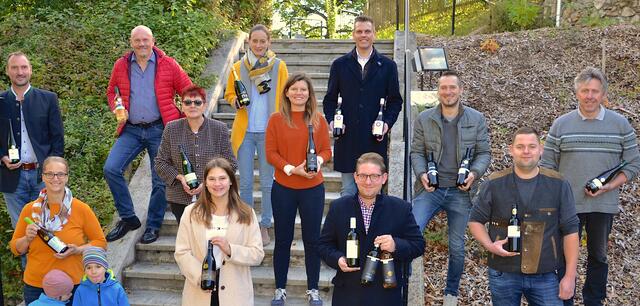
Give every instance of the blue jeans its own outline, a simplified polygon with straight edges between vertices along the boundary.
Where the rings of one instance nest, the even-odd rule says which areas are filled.
[[[433,216],[442,210],[446,211],[448,226],[448,243],[449,257],[447,279],[447,284],[445,290],[445,294],[457,296],[460,281],[464,267],[464,259],[465,255],[464,246],[464,238],[471,207],[470,198],[468,192],[461,191],[456,187],[451,187],[447,188],[439,188],[432,192],[423,191],[414,198],[413,203],[413,213],[421,232],[423,232],[426,226]]]
[[[25,284],[24,283],[23,290],[23,296],[25,304],[25,305],[29,305],[33,301],[37,300],[44,291],[42,288],[32,286]],[[66,304],[66,306],[72,306],[73,304],[73,294]],[[74,294],[76,290],[78,286],[79,285],[74,285],[72,291]]]
[[[340,196],[351,195],[355,195],[357,192],[357,187],[355,183],[354,174],[355,173],[341,173],[341,187]]]
[[[489,283],[493,305],[498,306],[517,306],[521,305],[521,298],[523,294],[531,306],[562,306],[563,303],[558,296],[559,292],[559,280],[557,275],[553,272],[537,274],[529,274],[502,272],[489,268],[488,272],[489,276]]]
[[[603,305],[603,301],[606,297],[606,289],[608,274],[608,262],[607,258],[608,238],[611,231],[613,220],[613,214],[603,213],[597,213],[582,213],[578,214],[580,223],[579,232],[579,236],[582,237],[583,231],[583,226],[587,236],[587,252],[588,250],[586,278],[582,292],[585,306],[596,306]]]
[[[267,228],[271,228],[272,210],[271,192],[274,173],[274,168],[267,162],[265,148],[265,133],[258,133],[246,132],[245,136],[238,150],[238,154],[237,158],[240,177],[239,190],[241,199],[248,204],[253,207],[254,203],[253,199],[254,157],[257,151],[259,166],[260,189],[262,194],[261,203],[261,217],[260,226]]]
[[[26,204],[37,199],[40,191],[45,187],[44,182],[38,183],[39,176],[38,178],[39,171],[35,169],[33,170],[20,170],[20,175],[18,184],[16,190],[12,193],[3,193],[9,215],[11,219],[12,227],[15,228],[17,221],[22,210],[25,205]]]
[[[147,229],[156,230],[161,227],[167,204],[165,194],[165,185],[156,172],[154,166],[154,162],[161,140],[164,127],[161,123],[145,128],[140,127],[127,123],[123,131],[114,144],[104,165],[104,176],[110,189],[114,199],[115,205],[121,219],[132,223],[132,219],[137,219],[128,186],[123,174],[127,166],[145,149],[149,154],[152,178],[152,189],[148,208]]]
[[[286,187],[274,182],[272,196],[274,219],[275,245],[273,255],[273,264],[276,283],[276,288],[286,288],[287,277],[289,267],[291,246],[294,236],[296,212],[300,213],[302,237],[305,255],[305,264],[308,289],[318,289],[320,266],[320,260],[316,244],[319,238],[324,207],[325,193],[324,183],[307,189],[294,189]]]

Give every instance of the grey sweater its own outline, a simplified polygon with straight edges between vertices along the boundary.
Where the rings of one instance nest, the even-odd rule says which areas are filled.
[[[614,167],[624,159],[630,163],[622,171],[630,182],[635,177],[640,169],[640,155],[634,130],[625,117],[613,111],[606,109],[603,120],[591,119],[583,120],[577,110],[572,111],[556,119],[550,129],[541,162],[541,166],[559,171],[570,182],[575,199],[577,213],[599,212],[604,213],[619,213],[618,204],[619,190],[612,190],[594,198],[586,195],[584,190],[586,182],[606,170]]]

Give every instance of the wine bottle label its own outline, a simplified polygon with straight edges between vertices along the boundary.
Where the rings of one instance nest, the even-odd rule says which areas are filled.
[[[315,154],[315,149],[311,149],[310,148],[309,153],[314,154]]]
[[[592,182],[593,184],[599,188],[601,188],[603,186],[603,182],[599,179],[595,178],[597,179],[593,179]]]
[[[379,258],[368,255],[367,254],[368,259],[373,262],[376,262],[380,260]]]
[[[188,181],[186,182],[197,181],[197,178],[196,174],[192,172],[193,173],[189,173],[185,175],[185,180]]]
[[[8,150],[8,155],[10,160],[19,160],[19,150],[16,148],[14,147]]]
[[[509,226],[508,227],[507,236],[510,238],[519,238],[520,236],[520,228],[519,226],[511,225]]]
[[[459,174],[465,174],[469,172],[470,172],[470,170],[466,168],[459,168],[458,173]]]
[[[208,267],[208,263],[203,263],[202,268],[203,270],[207,270],[209,266]]]
[[[383,122],[378,120],[374,121],[373,134],[378,135],[384,134],[383,133]]]
[[[438,171],[434,169],[429,169],[427,173],[433,175],[437,175],[438,173]]]
[[[347,240],[346,255],[347,258],[358,258],[358,241],[356,240]]]
[[[343,115],[336,114],[335,116],[334,114],[334,128],[343,128]]]
[[[59,239],[60,238],[54,236],[54,237],[48,240],[47,243],[50,247],[51,247],[58,253],[60,253],[66,246],[66,244]]]

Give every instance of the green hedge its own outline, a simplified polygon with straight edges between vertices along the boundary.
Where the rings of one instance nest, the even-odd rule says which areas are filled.
[[[5,70],[7,53],[20,50],[28,55],[33,66],[32,85],[56,92],[60,98],[65,130],[65,157],[69,160],[71,168],[70,185],[75,195],[93,207],[103,226],[110,222],[114,212],[113,202],[102,174],[103,165],[114,139],[115,121],[107,106],[105,91],[114,61],[129,49],[128,38],[132,27],[141,24],[147,25],[153,30],[159,47],[176,59],[195,82],[203,86],[210,86],[214,79],[200,77],[207,62],[206,56],[235,25],[229,22],[214,9],[216,2],[185,0],[163,1],[159,0],[99,1],[73,2],[73,5],[52,7],[48,4],[56,1],[32,1],[29,7],[17,5],[0,10],[0,69]],[[4,203],[0,198],[0,229],[3,290],[5,299],[15,300],[21,296],[21,271],[19,261],[11,255],[6,246],[13,233]],[[3,74],[0,78],[0,88],[5,89],[9,87],[9,79]]]

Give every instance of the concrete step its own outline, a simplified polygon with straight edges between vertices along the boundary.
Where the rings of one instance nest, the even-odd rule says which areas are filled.
[[[127,293],[130,306],[172,306],[181,305],[182,299],[182,294],[178,292],[169,292],[158,290],[133,290]],[[308,302],[306,298],[292,297],[288,297],[286,301],[286,306],[307,306]],[[270,306],[273,295],[268,296],[254,296],[254,306]],[[331,306],[331,299],[323,300],[323,306]]]
[[[217,109],[216,113],[236,113],[236,108],[232,105],[222,98],[217,100],[216,109]],[[325,93],[320,94],[316,93],[316,100],[318,104],[318,109],[322,114],[323,112],[323,102],[325,95]],[[325,87],[327,83],[325,80],[324,85]]]
[[[131,291],[138,290],[148,290],[180,293],[184,285],[184,278],[176,264],[144,262],[139,261],[124,270],[125,282],[125,287]],[[254,288],[254,294],[260,296],[268,296],[272,295],[275,289],[275,284],[273,271],[273,267],[269,266],[259,266],[257,267],[251,267],[251,271]],[[290,267],[287,279],[287,295],[293,297],[303,298],[307,289],[305,267]],[[331,280],[335,274],[335,270],[321,265],[319,282],[318,286],[323,300],[330,299],[332,287]]]
[[[326,171],[322,173],[324,180],[325,192],[339,192],[341,188],[341,173],[334,171]],[[256,168],[254,171],[254,190],[259,190],[260,186],[259,181],[259,172]],[[239,181],[239,175],[236,171],[236,176]]]
[[[272,41],[271,48],[274,50],[307,48],[319,49],[336,48],[350,50],[354,47],[354,42],[350,39],[277,39]],[[378,49],[393,49],[394,44],[392,40],[375,40],[374,46]]]
[[[320,73],[329,73],[331,65],[333,61],[314,61],[306,60],[308,61],[301,60],[303,61],[297,60],[291,60],[286,62],[289,73],[296,72],[303,72],[307,73],[311,72]]]

